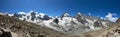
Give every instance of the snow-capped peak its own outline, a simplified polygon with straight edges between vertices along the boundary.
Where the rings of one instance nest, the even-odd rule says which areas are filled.
[[[27,14],[24,12],[18,12],[18,14]]]
[[[0,15],[6,15],[8,13],[4,12],[0,12]]]
[[[69,17],[71,15],[69,13],[65,13],[64,12],[63,17]]]
[[[56,17],[49,16],[43,13],[39,13],[34,11],[29,11],[31,12],[20,12],[18,13],[19,17],[18,18],[22,20],[30,22],[35,23],[42,26],[54,29],[54,30],[66,32],[69,31],[72,33],[72,32],[81,31],[85,31],[94,30],[109,26],[111,23],[107,21],[103,20],[97,20],[99,19],[94,17],[88,16],[86,16],[80,13],[80,12],[75,16],[77,17],[70,17],[70,14],[69,13],[65,13],[61,16],[63,17],[56,16]]]
[[[10,17],[15,15],[13,14],[8,14],[9,17],[10,15]]]
[[[79,11],[77,14],[82,15]]]
[[[43,13],[38,13],[40,14],[36,14],[42,17],[42,18],[46,15]]]

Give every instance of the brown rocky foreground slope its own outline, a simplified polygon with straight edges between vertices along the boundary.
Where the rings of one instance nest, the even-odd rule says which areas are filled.
[[[42,27],[33,23],[31,23],[19,20],[20,19],[15,19],[15,18],[3,15],[0,15],[0,37],[120,37],[120,19],[113,25],[107,28],[106,28],[99,30],[87,32],[79,35],[80,34],[76,35],[69,35],[62,33],[56,31],[48,28]]]
[[[93,31],[82,34],[81,37],[120,37],[120,18],[119,18],[116,23],[107,28],[106,28],[99,30]]]
[[[56,31],[48,28],[42,27],[33,23],[31,23],[19,20],[20,19],[15,19],[15,18],[3,15],[0,15],[0,37],[78,37],[74,35],[67,35]]]

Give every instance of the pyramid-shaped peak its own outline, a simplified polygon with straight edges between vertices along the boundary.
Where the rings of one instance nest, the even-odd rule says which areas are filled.
[[[33,13],[38,14],[38,12],[32,10],[28,13]]]
[[[64,17],[69,17],[71,15],[67,12],[62,15]]]
[[[83,14],[79,12],[78,12],[75,17],[77,17],[75,18],[83,16]]]
[[[82,15],[79,11],[77,14]]]
[[[32,15],[36,15],[36,13],[34,12],[29,13]]]

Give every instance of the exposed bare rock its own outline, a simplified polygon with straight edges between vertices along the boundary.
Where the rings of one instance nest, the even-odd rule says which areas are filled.
[[[112,25],[107,24],[109,25],[109,26],[102,29],[96,30],[91,31],[80,34],[75,35],[77,34],[65,34],[61,32],[59,32],[49,28],[40,26],[41,25],[36,25],[36,24],[24,21],[22,21],[13,17],[6,16],[4,15],[0,15],[0,37],[120,37],[120,19],[118,19],[116,23]],[[98,21],[100,20],[96,21],[95,25],[100,25],[98,27],[102,25],[98,23],[102,23]],[[60,21],[57,19],[53,21],[57,22],[55,24],[56,24]],[[71,29],[70,29],[67,31],[75,31]],[[81,28],[83,27],[84,29],[84,27],[80,25],[80,29]],[[75,24],[73,21],[70,23]],[[73,25],[69,26],[72,27],[72,26]],[[53,24],[55,23],[51,23]],[[88,26],[87,28],[89,28]]]
[[[4,29],[0,29],[1,32],[0,37],[12,37],[12,36],[11,32],[5,31]]]
[[[53,29],[45,28],[45,27],[42,27],[33,23],[25,22],[25,21],[22,21],[18,19],[16,19],[12,17],[9,17],[9,16],[0,15],[0,28],[1,30],[0,30],[0,37],[6,37],[7,34],[7,37],[78,37],[74,35],[67,35],[67,34],[64,34],[60,32],[58,32],[54,30]],[[7,32],[5,30],[10,30]],[[3,32],[4,31],[4,32]]]
[[[120,37],[120,22],[119,24],[120,21],[116,21],[118,22],[114,24],[107,28],[102,29],[94,31],[92,31],[82,34],[81,37]],[[119,19],[118,18],[118,20],[119,20]]]
[[[120,18],[118,18],[118,21],[117,19],[116,23],[120,23]]]

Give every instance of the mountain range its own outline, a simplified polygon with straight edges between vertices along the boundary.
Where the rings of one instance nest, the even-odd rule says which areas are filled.
[[[32,11],[28,13],[24,12],[21,12],[13,14],[4,13],[0,13],[0,20],[1,20],[0,24],[1,28],[0,27],[1,31],[0,32],[2,33],[6,33],[6,32],[3,31],[10,30],[12,36],[17,35],[15,36],[22,35],[19,37],[26,37],[23,35],[28,34],[25,36],[32,37],[36,37],[40,36],[41,37],[48,36],[53,37],[57,36],[72,37],[81,37],[79,36],[84,37],[88,37],[92,36],[95,37],[99,36],[103,37],[103,36],[107,37],[108,36],[112,36],[108,33],[110,32],[111,33],[110,31],[114,31],[118,28],[120,27],[118,27],[119,25],[119,19],[115,22],[113,22],[109,20],[101,19],[98,17],[87,15],[85,15],[81,13],[77,13],[76,16],[70,16],[70,14],[66,12],[67,13],[64,13],[60,16],[54,16],[56,17],[49,16],[43,13],[39,13]],[[117,31],[117,32],[111,34],[114,34],[115,37],[116,36],[118,35],[115,35],[117,33],[119,33],[119,28]],[[34,33],[38,32],[36,36]],[[10,36],[10,33],[7,32],[8,35],[9,34]],[[39,33],[41,34],[42,31],[42,35],[38,35],[40,34]],[[103,34],[105,31],[105,35]],[[117,28],[114,28],[115,26]],[[19,31],[19,28],[21,30]],[[26,33],[23,33],[25,32],[26,30]],[[24,32],[22,32],[20,31],[23,31]],[[32,33],[33,30],[33,35]],[[18,33],[20,32],[21,32],[22,33]],[[116,29],[114,30],[112,29]],[[1,34],[3,35],[5,34]],[[50,34],[47,34],[48,33]],[[46,35],[43,35],[44,34]]]
[[[57,16],[53,17],[47,15],[43,13],[38,13],[34,11],[30,11],[29,13],[23,12],[21,12],[13,14],[5,14],[11,17],[14,17],[20,19],[20,20],[29,22],[34,23],[41,26],[49,28],[56,30],[60,32],[62,32],[66,34],[79,34],[90,31],[102,29],[107,27],[113,24],[115,22],[112,22],[108,20],[101,19],[98,17],[91,16],[82,14],[81,13],[77,13],[76,15],[72,17],[71,15],[70,17],[70,14],[66,12],[67,13],[63,13],[61,16]]]

